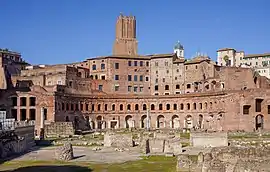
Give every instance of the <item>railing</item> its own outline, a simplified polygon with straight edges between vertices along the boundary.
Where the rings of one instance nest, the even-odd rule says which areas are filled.
[[[2,131],[6,131],[15,130],[15,119],[0,119],[0,133]]]
[[[15,124],[15,128],[28,126],[32,126],[35,125],[35,121],[33,120],[29,120],[31,121],[18,121],[14,122]]]

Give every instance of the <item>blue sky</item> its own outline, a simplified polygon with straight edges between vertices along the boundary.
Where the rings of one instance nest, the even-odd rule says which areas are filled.
[[[190,58],[198,51],[208,53],[212,59],[216,60],[216,50],[225,47],[232,47],[238,50],[244,50],[247,54],[270,52],[270,14],[269,10],[270,4],[270,0],[175,0],[64,0],[1,0],[1,7],[0,14],[1,18],[0,37],[0,47],[10,49],[21,52],[25,60],[33,64],[53,64],[75,62],[84,60],[86,58],[111,54],[115,35],[115,24],[117,16],[122,12],[126,15],[135,15],[137,20],[137,38],[139,42],[139,54],[166,53],[172,53],[174,44],[179,40],[184,45],[186,58]]]

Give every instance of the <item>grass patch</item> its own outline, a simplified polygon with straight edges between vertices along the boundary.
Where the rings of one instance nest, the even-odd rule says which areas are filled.
[[[174,172],[176,165],[176,157],[153,156],[149,157],[142,157],[142,160],[128,162],[124,163],[112,164],[93,164],[85,162],[72,162],[50,161],[16,161],[6,162],[0,165],[0,169],[7,170],[12,170],[14,169],[23,170],[24,167],[28,167],[27,172],[38,171],[46,172],[71,171],[78,171],[82,172],[86,171],[101,172],[120,172],[118,171],[125,172],[149,172],[153,171],[158,172]],[[42,167],[42,169],[38,169]],[[75,168],[72,167],[79,167]],[[58,167],[61,166],[61,168]]]
[[[190,133],[180,133],[180,138],[190,139]]]

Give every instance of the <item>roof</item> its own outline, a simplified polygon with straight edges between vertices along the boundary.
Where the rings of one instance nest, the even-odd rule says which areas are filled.
[[[158,58],[171,57],[175,55],[174,53],[171,53],[167,54],[159,54],[143,55],[132,56],[126,55],[117,55],[101,56],[93,58],[88,58],[87,60],[105,59],[110,58],[130,59],[134,59],[149,60],[153,58]]]
[[[221,51],[225,51],[232,50],[237,51],[235,49],[231,48],[220,48],[222,49],[218,49],[217,52]]]
[[[249,54],[244,56],[244,58],[249,58],[256,57],[269,56],[270,56],[270,53],[264,53],[262,54]]]
[[[191,64],[200,63],[204,61],[211,61],[211,59],[207,56],[199,56],[197,57],[196,57],[190,60],[185,62],[185,64]]]
[[[181,45],[180,41],[179,41],[175,44],[174,49],[179,49],[183,50],[184,49],[182,43]]]

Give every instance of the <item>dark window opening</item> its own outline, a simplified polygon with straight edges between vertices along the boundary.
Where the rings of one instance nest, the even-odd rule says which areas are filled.
[[[104,80],[106,79],[104,74],[103,76],[102,74],[101,79]]]
[[[62,101],[62,103],[61,107],[64,112],[65,109],[65,105]]]
[[[120,111],[123,111],[123,106],[124,105],[120,104]]]
[[[176,89],[180,89],[180,85],[176,85]]]
[[[13,97],[11,98],[12,102],[12,106],[17,106],[17,97]]]
[[[85,107],[86,111],[90,110],[89,109],[89,104],[86,104]]]
[[[75,110],[74,109],[74,104],[71,104],[71,111]]]
[[[268,114],[270,114],[270,105],[268,105]]]
[[[112,107],[112,111],[115,111],[115,104],[113,104]]]
[[[137,103],[135,106],[135,110],[139,110],[139,105]]]
[[[165,85],[165,90],[169,90],[169,85]]]
[[[79,110],[79,106],[76,102],[75,106],[75,110],[78,111]]]
[[[131,105],[129,103],[127,106],[127,110],[131,110]]]
[[[159,110],[162,110],[163,108],[162,104],[159,104]]]
[[[196,103],[193,103],[193,109],[196,110]]]
[[[104,110],[107,111],[108,109],[108,105],[106,103],[104,106]]]
[[[20,106],[26,106],[26,97],[21,97],[20,100]]]
[[[101,64],[101,69],[104,70],[105,68],[105,64]]]
[[[177,110],[177,104],[174,104],[174,110]]]
[[[184,108],[184,104],[181,103],[180,105],[180,109],[183,110]]]
[[[249,110],[251,106],[249,105],[244,105],[243,108],[243,114],[246,114],[244,115],[249,114]]]
[[[143,104],[143,110],[147,110],[147,105],[145,104]]]
[[[155,105],[153,104],[151,104],[151,110],[155,110]]]
[[[92,104],[92,111],[95,111],[95,106],[96,105]]]
[[[119,69],[119,63],[115,63],[115,69]]]
[[[101,111],[101,104],[98,104],[98,111]]]
[[[11,110],[12,116],[12,118],[14,118],[16,122],[17,120],[17,109],[13,109]]]
[[[69,111],[69,105],[70,104],[66,103],[66,110]]]
[[[166,106],[166,110],[170,110],[170,104],[167,104]]]
[[[255,107],[256,105],[255,110],[257,112],[261,112],[261,106],[263,99],[256,99],[255,102]]]
[[[47,117],[47,110],[48,109],[44,108],[44,120],[45,120],[49,119]]]
[[[191,104],[187,103],[187,110],[190,110],[190,105]]]
[[[96,70],[96,65],[92,65],[92,70]]]
[[[81,102],[80,106],[80,110],[83,111],[83,104]]]
[[[36,109],[30,109],[30,120],[35,120],[36,118]]]
[[[190,89],[191,88],[191,84],[187,84],[187,89]]]
[[[26,109],[20,109],[20,116],[21,116],[20,120],[22,121],[26,120]]]
[[[158,85],[155,85],[155,91],[158,91]]]

